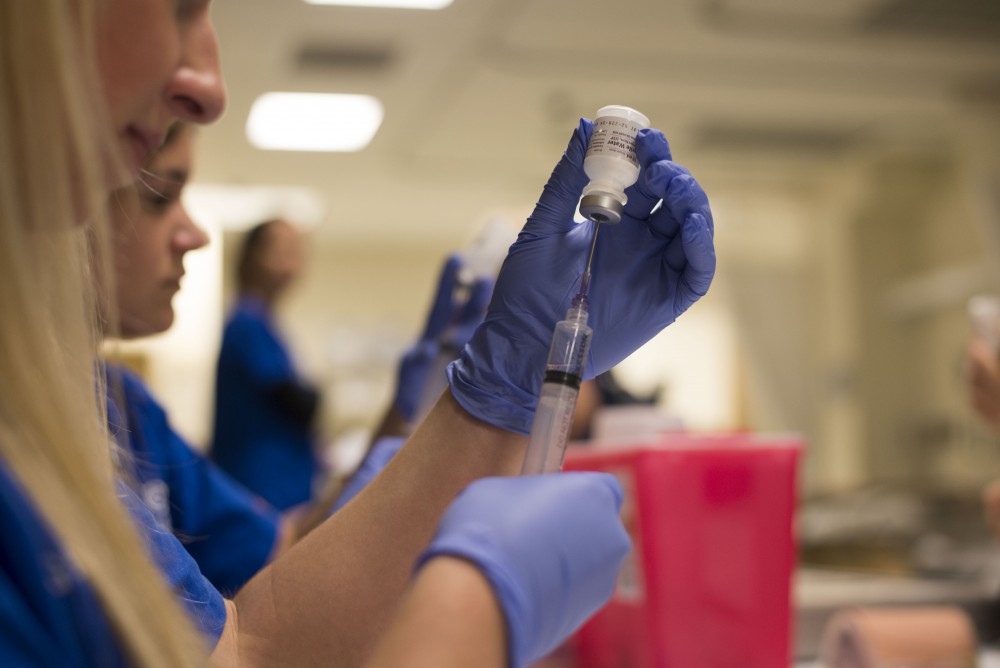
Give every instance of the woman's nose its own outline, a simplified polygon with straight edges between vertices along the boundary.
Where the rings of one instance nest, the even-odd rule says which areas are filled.
[[[183,59],[167,90],[168,104],[178,118],[197,124],[211,123],[220,117],[226,104],[226,91],[220,65],[217,37],[207,12],[204,17],[192,25],[185,39]]]
[[[173,243],[175,250],[181,254],[204,247],[209,243],[209,238],[207,233],[192,220],[186,209],[182,207],[183,219],[180,226],[176,230],[173,237]]]

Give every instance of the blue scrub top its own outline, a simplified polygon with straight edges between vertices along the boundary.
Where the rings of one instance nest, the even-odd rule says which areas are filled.
[[[234,481],[204,456],[196,452],[171,427],[166,413],[138,377],[125,369],[109,368],[109,422],[118,442],[134,454],[133,470],[137,491],[160,525],[177,536],[211,583],[223,593],[234,593],[268,562],[278,536],[280,513],[261,498]],[[126,420],[116,423],[115,399],[120,389]]]
[[[92,589],[59,546],[47,524],[35,510],[20,485],[0,461],[0,666],[86,666],[115,667],[129,664]],[[163,531],[139,499],[123,486],[120,492],[126,505],[132,512],[137,528],[145,535],[151,554],[193,620],[213,647],[221,635],[226,615],[223,597],[200,573],[196,564],[171,533]]]
[[[275,400],[275,390],[284,385],[304,385],[295,370],[286,347],[273,323],[267,308],[260,300],[245,296],[239,299],[225,327],[217,366],[215,423],[211,456],[223,470],[281,510],[306,502],[311,498],[313,480],[320,468],[314,451],[312,429],[309,421],[293,414]]]

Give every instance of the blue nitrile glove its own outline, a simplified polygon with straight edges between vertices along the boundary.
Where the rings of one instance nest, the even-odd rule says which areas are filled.
[[[434,556],[447,555],[462,558],[477,566],[489,582],[507,621],[509,666],[517,668],[548,654],[610,598],[620,566],[631,545],[619,514],[624,493],[615,477],[604,473],[578,472],[509,478],[485,478],[472,483],[456,498],[441,520],[436,535],[418,561],[418,568]]]
[[[461,259],[456,255],[450,255],[446,260],[442,268],[431,308],[420,339],[426,341],[436,341],[446,329],[451,322],[456,308],[453,297],[455,289],[458,283],[458,274],[461,267]]]
[[[420,399],[421,392],[426,383],[427,376],[440,348],[439,338],[451,321],[454,310],[453,295],[461,262],[457,255],[451,255],[446,260],[440,274],[434,298],[423,331],[415,344],[403,356],[398,367],[396,393],[394,404],[406,420],[412,420]]]
[[[464,304],[454,298],[461,262],[458,256],[453,255],[448,257],[442,269],[434,298],[424,329],[416,343],[406,351],[399,364],[394,404],[406,420],[413,421],[423,392],[427,385],[428,375],[435,366],[435,361],[442,350],[454,350],[451,357],[455,357],[471,336],[476,327],[482,322],[492,289],[492,281],[478,280],[471,288]]]
[[[489,279],[478,279],[470,288],[465,304],[456,305],[459,311],[453,323],[442,335],[441,341],[444,348],[453,350],[456,356],[459,352],[471,338],[478,326],[483,322],[493,289],[493,281]]]
[[[363,488],[369,484],[399,450],[405,441],[405,437],[383,437],[373,445],[346,485],[336,501],[332,512],[338,511],[359,493]]]
[[[582,119],[536,206],[503,263],[485,321],[448,371],[453,396],[466,411],[482,420],[511,431],[527,434],[535,411],[555,322],[564,319],[582,278],[595,223],[576,224],[572,219],[587,179],[582,164],[592,128],[590,120]],[[641,169],[638,182],[626,191],[628,199],[621,223],[601,226],[593,259],[589,325],[594,331],[584,378],[591,378],[613,367],[666,327],[707,291],[715,272],[714,225],[706,194],[686,169],[672,161],[666,137],[658,130],[641,130],[637,138],[637,156]]]

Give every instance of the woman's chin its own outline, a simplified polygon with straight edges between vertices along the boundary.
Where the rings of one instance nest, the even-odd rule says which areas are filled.
[[[117,336],[124,339],[132,339],[155,335],[165,332],[173,323],[174,315],[171,309],[170,313],[151,314],[140,316],[123,312],[120,319],[120,327]]]

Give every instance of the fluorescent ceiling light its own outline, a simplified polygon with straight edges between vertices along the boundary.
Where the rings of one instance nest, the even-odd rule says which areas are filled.
[[[346,152],[358,151],[367,146],[379,128],[384,115],[383,107],[375,97],[363,95],[270,92],[262,95],[254,102],[247,120],[246,129],[247,138],[255,147],[268,150]]]
[[[386,8],[413,9],[438,10],[443,9],[451,4],[453,0],[305,0],[308,4],[319,5],[331,5]]]

